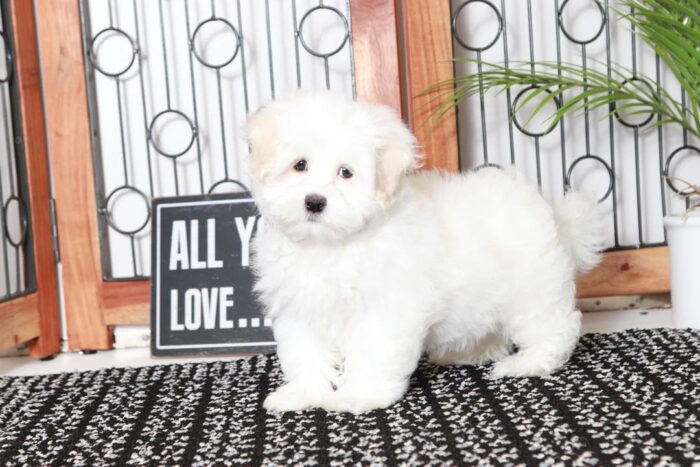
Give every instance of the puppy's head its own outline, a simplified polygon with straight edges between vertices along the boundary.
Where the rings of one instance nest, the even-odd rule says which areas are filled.
[[[330,92],[303,92],[268,104],[250,118],[244,129],[252,153],[251,168],[253,194],[262,214],[294,241],[329,241],[340,240],[361,231],[372,219],[390,206],[396,195],[404,175],[418,168],[421,160],[415,148],[415,139],[392,109],[354,101]]]

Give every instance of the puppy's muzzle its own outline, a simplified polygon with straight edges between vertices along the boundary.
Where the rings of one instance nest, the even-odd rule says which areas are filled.
[[[323,196],[315,194],[310,194],[305,197],[305,206],[307,211],[314,214],[317,214],[322,212],[326,206],[328,200]]]

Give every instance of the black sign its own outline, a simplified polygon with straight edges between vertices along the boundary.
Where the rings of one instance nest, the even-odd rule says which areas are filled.
[[[152,270],[152,354],[157,356],[177,354],[226,353],[247,353],[273,350],[274,344],[270,320],[263,317],[253,294],[253,279],[250,267],[250,245],[257,226],[258,214],[253,201],[247,193],[158,199],[153,201]]]

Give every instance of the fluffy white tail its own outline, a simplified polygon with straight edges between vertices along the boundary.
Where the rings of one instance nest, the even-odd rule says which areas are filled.
[[[558,207],[557,212],[559,236],[562,242],[570,251],[574,261],[577,273],[585,272],[594,268],[600,261],[600,253],[603,242],[603,225],[601,216],[596,202],[588,196],[579,192],[569,192]]]

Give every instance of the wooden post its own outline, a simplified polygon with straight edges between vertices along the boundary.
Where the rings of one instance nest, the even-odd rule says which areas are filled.
[[[42,63],[42,77],[44,90],[50,164],[53,178],[60,240],[67,327],[70,349],[106,349],[112,346],[111,333],[104,319],[101,287],[102,277],[98,239],[97,216],[90,133],[80,20],[79,4],[78,0],[36,0],[36,14]]]
[[[398,24],[395,0],[353,0],[350,4],[352,28],[352,41],[355,67],[355,79],[358,98],[371,102],[392,107],[402,114],[400,77],[400,68],[398,42]]]
[[[457,138],[457,124],[454,110],[447,112],[436,126],[432,127],[431,117],[439,104],[435,102],[429,105],[427,98],[417,99],[416,96],[430,86],[454,76],[453,64],[449,61],[453,58],[452,45],[450,2],[430,0],[407,0],[402,3],[403,11],[403,40],[406,58],[407,118],[426,156],[425,163],[426,168],[441,168],[457,172],[459,168],[459,158]]]
[[[60,351],[60,317],[56,267],[52,245],[52,231],[50,209],[50,183],[43,116],[41,88],[33,3],[21,0],[13,0],[10,5],[13,29],[13,42],[15,46],[15,57],[16,75],[19,91],[19,102],[22,124],[25,163],[32,218],[32,236],[34,251],[35,274],[37,293],[36,304],[39,315],[39,337],[30,343],[31,356],[42,357],[54,354]]]

